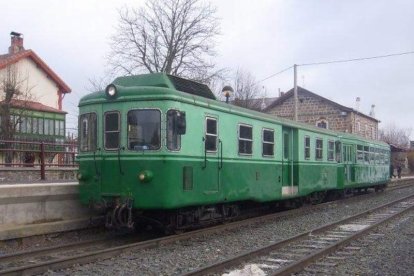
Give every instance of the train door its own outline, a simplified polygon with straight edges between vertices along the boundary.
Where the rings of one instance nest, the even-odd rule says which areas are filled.
[[[102,126],[103,130],[103,148],[101,152],[102,163],[101,170],[101,193],[111,195],[119,194],[121,190],[123,170],[122,167],[122,158],[124,147],[121,142],[121,113],[118,111],[111,108],[107,108],[103,110],[103,122]]]
[[[204,192],[218,192],[219,188],[221,163],[220,160],[220,154],[222,154],[222,144],[219,138],[218,125],[218,117],[210,116],[205,117],[204,135],[203,139],[204,145],[204,152],[202,169],[201,176],[201,180],[204,186]]]
[[[348,144],[343,144],[343,153],[344,173],[344,185],[347,185],[352,183],[353,178],[352,174],[353,172],[352,168],[353,162],[353,146]]]
[[[284,127],[282,133],[283,152],[282,155],[282,196],[290,196],[294,195],[298,193],[298,189],[297,185],[294,180],[294,157],[293,144],[294,140],[293,135],[293,129]]]

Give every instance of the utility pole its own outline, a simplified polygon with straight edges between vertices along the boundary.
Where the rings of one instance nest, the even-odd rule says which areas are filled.
[[[297,121],[298,121],[298,99],[297,82],[297,66],[298,65],[294,64],[294,120]]]

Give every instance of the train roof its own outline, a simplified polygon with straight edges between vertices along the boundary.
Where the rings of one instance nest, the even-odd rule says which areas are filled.
[[[134,76],[118,77],[111,83],[116,85],[119,90],[119,96],[110,102],[116,101],[121,102],[141,99],[162,100],[169,99],[206,107],[228,113],[230,113],[278,123],[285,126],[302,129],[310,131],[339,137],[343,138],[352,139],[385,146],[389,146],[388,144],[381,141],[365,138],[358,135],[324,129],[318,127],[303,123],[252,110],[218,101],[208,86],[203,84],[163,73],[157,73],[153,74],[147,74]],[[79,103],[79,107],[86,105],[108,102],[108,99],[104,91],[99,91],[83,96]]]

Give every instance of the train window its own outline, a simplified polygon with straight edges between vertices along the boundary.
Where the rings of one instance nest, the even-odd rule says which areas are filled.
[[[156,150],[160,149],[161,145],[160,132],[161,134],[161,113],[159,110],[151,109],[143,109],[141,110],[132,110],[128,112],[127,119],[128,129],[127,127],[128,141],[128,149],[133,150],[141,151],[146,150]]]
[[[317,138],[316,140],[315,157],[316,159],[321,160],[323,157],[323,140]]]
[[[82,114],[79,118],[79,139],[80,151],[86,152],[87,151],[95,151],[97,142],[97,117],[95,113],[88,113],[86,114]],[[39,119],[39,130],[43,131],[43,119]]]
[[[357,145],[357,161],[358,163],[362,163],[364,159],[363,146],[359,145]]]
[[[107,112],[106,114],[105,112],[104,131],[105,136],[104,143],[105,149],[114,150],[112,149],[117,149],[119,148],[120,132],[120,117],[118,112]]]
[[[332,140],[328,141],[328,160],[330,161],[334,161],[334,151],[335,153],[334,145],[334,141],[330,141]]]
[[[375,164],[375,156],[376,152],[375,154],[376,149],[372,147],[370,147],[369,150],[369,159],[371,164]]]
[[[310,138],[309,136],[305,136],[304,141],[304,158],[306,159],[310,159]]]
[[[389,159],[389,152],[385,150],[384,152],[385,154],[385,164],[387,164],[388,165],[390,160]]]
[[[369,163],[369,148],[368,146],[364,146],[364,159],[365,163]]]
[[[340,163],[341,161],[342,163],[342,158],[341,160],[342,154],[341,155],[342,147],[342,143],[340,141],[336,141],[335,144],[336,160],[336,162]]]
[[[239,147],[239,154],[247,154],[251,155],[252,153],[252,141],[253,143],[252,136],[252,128],[251,126],[243,125],[239,125],[239,137],[238,141]]]
[[[267,129],[263,129],[262,138],[263,138],[262,145],[262,152],[263,156],[274,156],[274,130]]]
[[[206,130],[205,137],[205,149],[208,151],[216,151],[217,149],[217,121],[215,118],[207,117],[206,120],[206,127],[205,132]]]
[[[175,125],[177,121],[176,118],[179,113],[179,111],[175,110],[169,110],[167,113],[167,133],[166,137],[167,141],[167,148],[170,150],[176,151],[180,150],[181,146],[181,135],[178,134],[176,130],[176,125]]]

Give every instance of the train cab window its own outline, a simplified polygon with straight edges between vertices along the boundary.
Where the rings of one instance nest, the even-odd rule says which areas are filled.
[[[80,151],[85,152],[90,151],[94,151],[96,150],[97,138],[97,117],[95,113],[89,113],[85,114],[82,114],[79,118],[79,139]],[[41,131],[43,134],[43,125],[42,123]],[[43,124],[43,119],[40,119],[41,121]],[[40,131],[40,126],[39,129]]]
[[[208,151],[212,152],[217,150],[217,139],[218,135],[217,134],[217,121],[215,118],[207,117],[206,119],[205,138],[205,149]]]
[[[267,156],[269,157],[274,156],[274,130],[267,129],[263,129],[262,138],[263,139],[262,144],[262,154],[263,156]]]
[[[161,145],[160,132],[161,134],[161,111],[154,109],[143,109],[139,110],[132,110],[128,112],[127,119],[128,127],[127,131],[128,139],[128,149],[133,150],[139,151],[150,150],[156,150],[160,149]]]
[[[335,146],[333,145],[335,145],[334,141],[330,141],[332,140],[328,141],[328,161],[334,161]]]
[[[119,148],[120,132],[120,116],[118,112],[107,112],[106,114],[105,112],[104,130],[105,136],[104,143],[105,149],[112,150],[117,149]]]
[[[177,127],[176,125],[177,123],[177,116],[179,116],[180,112],[176,110],[169,110],[167,113],[167,133],[166,137],[167,141],[167,148],[170,150],[176,151],[180,150],[181,146],[181,135],[176,131]]]
[[[310,138],[309,136],[305,136],[304,141],[304,158],[308,160],[309,158],[310,160]]]
[[[323,140],[321,139],[316,139],[315,157],[318,161],[319,160],[323,159]]]
[[[251,126],[243,125],[239,125],[239,130],[238,147],[239,151],[238,149],[239,154],[243,154],[250,155],[252,154],[252,146],[253,140],[252,133],[252,128]]]

